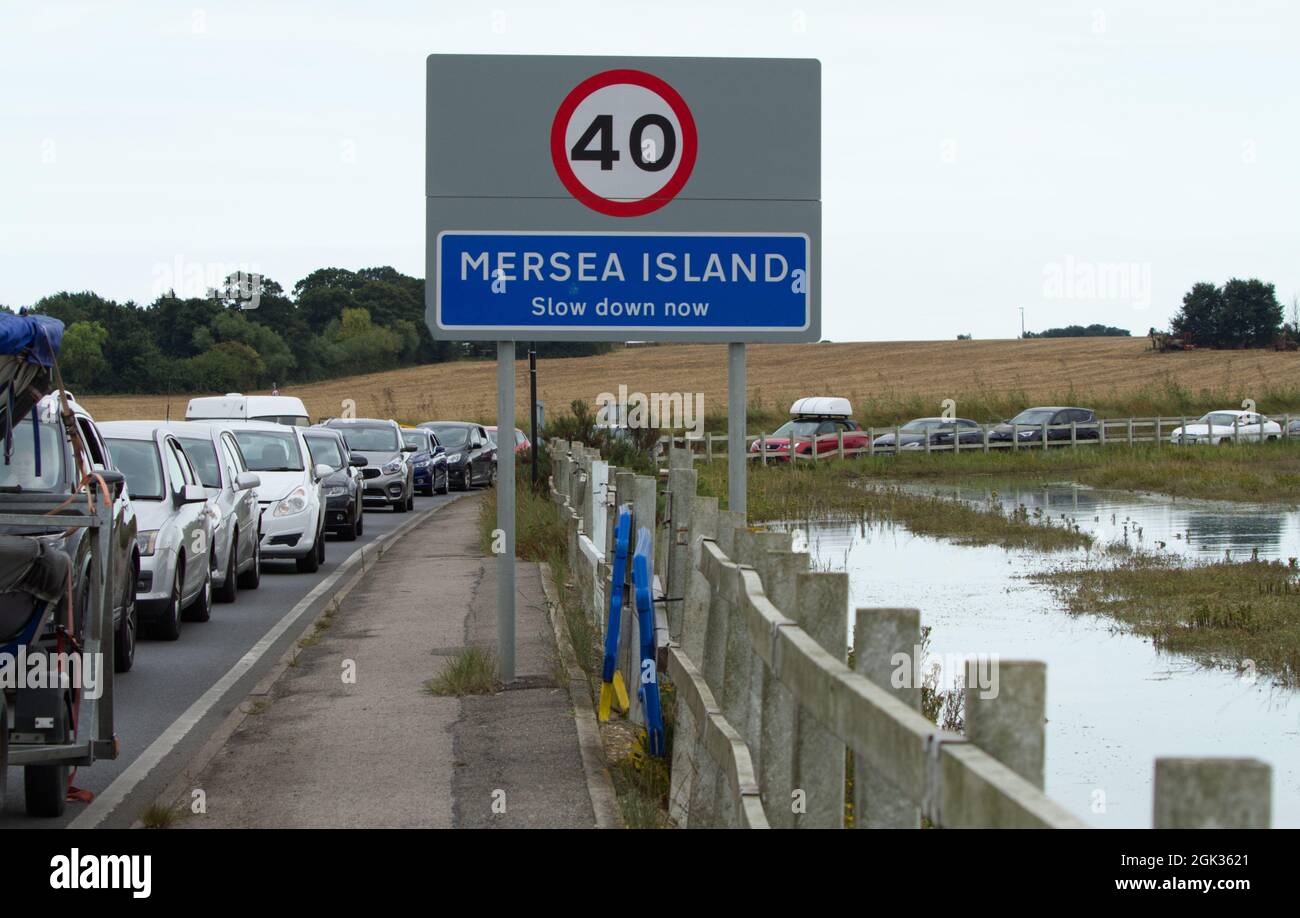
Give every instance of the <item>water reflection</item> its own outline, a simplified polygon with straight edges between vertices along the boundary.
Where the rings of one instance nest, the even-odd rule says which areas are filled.
[[[1098,616],[1074,616],[1062,610],[1048,589],[1021,576],[1058,565],[1064,557],[985,546],[962,546],[886,524],[815,523],[794,525],[816,568],[850,573],[850,611],[859,606],[915,606],[931,630],[931,660],[943,667],[942,685],[949,686],[960,668],[951,662],[976,653],[1044,660],[1048,665],[1047,792],[1092,825],[1111,827],[1150,826],[1152,765],[1156,756],[1256,756],[1274,767],[1274,826],[1300,826],[1300,701],[1294,693],[1223,671],[1204,669],[1181,657],[1159,652],[1147,640],[1118,632],[1116,624]],[[1149,547],[1164,541],[1171,550],[1197,556],[1259,551],[1262,558],[1297,554],[1297,525],[1294,513],[1275,513],[1264,521],[1228,507],[1138,499],[1067,487],[1027,489],[996,495],[1000,502],[1063,513],[1103,539],[1126,537]],[[984,501],[990,494],[966,488],[963,498]],[[1082,552],[1063,556],[1083,560]]]

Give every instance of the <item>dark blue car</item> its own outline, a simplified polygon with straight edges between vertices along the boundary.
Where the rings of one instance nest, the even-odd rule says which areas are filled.
[[[424,428],[402,428],[403,445],[416,447],[416,452],[409,454],[409,460],[412,464],[414,473],[414,486],[416,491],[424,495],[445,494],[448,490],[448,474],[445,451],[432,431]]]

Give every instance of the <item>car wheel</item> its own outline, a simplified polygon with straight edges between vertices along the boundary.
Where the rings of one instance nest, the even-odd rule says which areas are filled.
[[[357,536],[363,535],[363,524],[364,514],[359,509],[354,525]]]
[[[339,531],[340,538],[345,541],[355,541],[360,534],[359,528],[360,526],[360,519],[354,519],[350,524]]]
[[[317,549],[318,561],[323,564],[326,558],[326,540],[323,525],[319,531],[318,530],[316,543]]]
[[[215,592],[216,600],[223,603],[232,603],[237,599],[238,587],[236,568],[236,561],[238,541],[238,532],[236,531],[232,540],[228,555],[228,562],[224,580],[220,589]]]
[[[496,467],[495,463],[490,463],[488,469],[488,476],[486,484],[486,487],[491,488],[495,486],[496,474]]]
[[[406,508],[409,513],[415,510],[415,493],[413,488],[409,496],[408,496]]]
[[[253,561],[248,570],[238,575],[238,586],[243,589],[256,590],[260,584],[260,532],[255,541]]]
[[[296,564],[297,570],[301,573],[314,573],[319,570],[320,560],[317,548],[313,546],[313,549],[305,556],[296,559]]]
[[[182,613],[187,621],[200,622],[205,622],[210,619],[213,596],[211,570],[210,565],[203,585],[198,596]]]
[[[114,672],[124,673],[132,668],[135,654],[138,625],[138,611],[136,601],[135,586],[133,582],[127,584],[121,618],[115,635],[114,646]]]
[[[182,577],[183,569],[178,565],[174,578],[173,586],[166,610],[161,620],[156,623],[153,630],[161,640],[174,641],[179,638],[181,629],[181,617]]]
[[[404,498],[401,498],[397,500],[390,502],[390,507],[393,513],[403,513],[406,509],[406,502]]]
[[[448,493],[449,487],[449,477],[445,470],[441,479],[442,483],[441,486],[434,489],[436,494],[444,494]]]
[[[469,472],[467,470],[459,475],[454,486],[454,490],[463,492],[469,490]]]

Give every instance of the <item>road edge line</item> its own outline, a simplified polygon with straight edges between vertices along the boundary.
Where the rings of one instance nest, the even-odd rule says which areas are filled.
[[[70,829],[94,829],[105,821],[250,669],[257,665],[270,649],[323,596],[330,594],[322,609],[307,625],[311,625],[349,594],[373,566],[366,563],[368,558],[381,558],[390,542],[397,540],[456,501],[459,497],[429,508],[367,545],[360,547],[284,614],[234,665],[183,712],[75,818],[66,825]],[[201,772],[248,715],[247,701],[255,696],[265,696],[301,650],[295,640],[271,669],[223,721],[156,799],[155,803],[177,800],[191,781]],[[354,567],[359,567],[341,588],[329,593]],[[143,828],[137,815],[130,828]]]
[[[566,629],[561,622],[563,611],[559,602],[551,568],[546,562],[538,562],[543,590],[547,601],[547,611],[554,631],[558,651],[569,678],[566,686],[570,699],[579,741],[579,750],[597,829],[626,828],[604,753],[604,749],[587,675],[579,665]]]

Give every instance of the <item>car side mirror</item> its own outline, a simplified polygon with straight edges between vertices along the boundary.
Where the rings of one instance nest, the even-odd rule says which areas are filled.
[[[258,487],[261,483],[260,476],[252,472],[245,471],[240,473],[236,476],[235,483],[238,490],[246,490]]]
[[[203,502],[207,501],[207,493],[205,488],[199,484],[184,484],[179,494],[179,504],[185,504]]]
[[[125,477],[123,473],[117,470],[105,469],[101,469],[97,472],[111,492],[114,499],[120,497],[125,485]]]
[[[319,480],[329,476],[334,471],[331,466],[323,463],[316,463],[313,470],[315,479]]]
[[[419,448],[415,445],[404,445],[402,448],[402,452],[409,453],[417,452]]]
[[[364,467],[368,465],[368,462],[366,458],[361,456],[351,456],[349,460],[349,465],[353,467]]]

